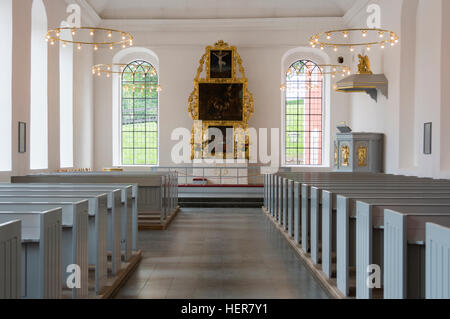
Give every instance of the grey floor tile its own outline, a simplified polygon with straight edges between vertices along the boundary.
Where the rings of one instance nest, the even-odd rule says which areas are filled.
[[[296,298],[294,299],[327,298],[326,293],[303,265],[294,251],[270,221],[261,213],[260,209],[183,209],[167,231],[139,231],[138,244],[143,251],[143,258],[136,271],[119,293],[117,298],[149,298],[153,299],[172,298],[182,299],[193,298],[227,298],[231,299],[248,298]]]

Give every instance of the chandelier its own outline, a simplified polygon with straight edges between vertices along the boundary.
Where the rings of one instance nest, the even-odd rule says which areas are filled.
[[[350,67],[343,65],[326,64],[322,64],[306,65],[302,64],[301,66],[291,66],[286,72],[287,77],[304,75],[311,78],[314,74],[319,75],[331,75],[332,78],[335,78],[339,73],[343,77],[352,73]],[[286,83],[283,83],[280,87],[281,92],[286,90]],[[315,88],[307,84],[306,87],[311,88]]]
[[[143,92],[149,91],[149,93],[156,92],[160,92],[162,91],[162,87],[159,85],[149,84],[145,85],[141,84],[125,84],[123,85],[123,89],[125,92],[129,92],[130,91],[134,93],[137,92],[145,93]]]
[[[114,74],[120,74],[133,75],[137,74],[145,77],[147,75],[152,76],[156,76],[156,68],[149,66],[144,66],[134,62],[127,64],[120,64],[116,63],[110,64],[97,64],[92,67],[92,74],[99,76],[106,75],[107,78]]]
[[[103,76],[110,77],[115,74],[120,75],[125,75],[133,77],[137,76],[139,82],[145,81],[146,78],[156,76],[157,72],[155,68],[151,66],[147,65],[142,65],[138,62],[132,62],[128,64],[112,63],[114,64],[97,64],[92,67],[92,74],[99,77]],[[138,92],[144,93],[145,91],[149,91],[149,93],[162,91],[162,87],[159,85],[148,83],[131,83],[129,84],[123,84],[123,90],[126,92],[132,91],[133,93]]]
[[[387,46],[395,46],[399,41],[399,36],[393,31],[375,28],[371,29],[367,28],[348,29],[334,30],[319,33],[312,36],[309,43],[314,48],[319,47],[322,51],[326,48],[332,48],[336,53],[341,48],[348,48],[352,53],[356,47],[365,47],[368,51],[373,47],[379,47],[383,49]]]
[[[83,45],[89,45],[93,46],[94,50],[98,50],[100,48],[108,48],[112,50],[117,46],[122,46],[122,48],[133,45],[133,37],[130,33],[122,31],[107,28],[89,27],[61,27],[55,29],[49,30],[46,35],[46,41],[53,45],[57,42],[61,42],[63,47],[67,46],[68,44],[72,44],[77,47],[78,50],[81,50]],[[98,41],[95,39],[102,39]]]

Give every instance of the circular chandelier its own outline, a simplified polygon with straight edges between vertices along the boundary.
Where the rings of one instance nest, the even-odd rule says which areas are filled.
[[[316,70],[319,72],[314,74],[318,75],[331,75],[334,79],[339,73],[343,77],[346,75],[350,75],[351,71],[350,67],[344,65],[324,64],[315,64],[313,65],[301,64],[301,67],[296,66],[291,66],[286,72],[286,76],[289,77],[295,75],[299,76],[301,75],[305,75],[311,78]],[[280,91],[286,91],[286,83],[282,83],[280,87]],[[318,87],[307,83],[306,86],[308,88],[314,88]]]
[[[378,46],[383,49],[387,46],[395,46],[399,41],[399,36],[393,31],[375,28],[372,29],[368,28],[362,28],[360,29],[348,29],[334,30],[323,32],[313,35],[310,39],[310,45],[314,48],[319,47],[322,51],[326,48],[332,48],[336,53],[341,48],[348,48],[352,53],[356,47],[365,47],[368,51],[373,47]]]
[[[133,45],[133,36],[128,32],[121,31],[107,28],[91,27],[62,27],[50,30],[46,33],[46,41],[53,45],[57,42],[61,42],[63,47],[69,44],[77,45],[78,50],[81,50],[83,45],[89,45],[93,46],[94,50],[98,50],[100,48],[107,47],[112,50],[116,46],[122,46],[122,48]],[[99,37],[103,36],[103,40],[97,41],[93,38],[97,35]],[[64,34],[71,32],[72,38],[65,37]]]
[[[147,90],[151,93],[155,91],[157,92],[161,92],[162,91],[162,87],[159,85],[147,84],[149,85],[135,84],[125,84],[123,85],[123,89],[125,92],[132,91],[133,93],[135,92],[139,92],[143,93]]]
[[[333,78],[334,77],[339,74],[343,76],[348,75],[350,75],[351,71],[349,67],[345,65],[323,64],[317,64],[313,67],[318,67],[320,70],[320,74],[322,75],[326,75],[330,74]],[[311,68],[306,65],[302,65],[301,69],[296,67],[297,66],[290,67],[286,73],[286,76],[290,76],[294,75],[294,73],[297,75],[305,74],[311,77],[314,71],[315,70],[311,70]]]
[[[97,64],[92,67],[92,74],[100,76],[105,75],[109,77],[114,74],[125,74],[132,75],[139,74],[145,76],[147,75],[152,76],[156,75],[156,69],[151,66],[144,66],[136,63],[122,64],[115,63],[111,64]]]

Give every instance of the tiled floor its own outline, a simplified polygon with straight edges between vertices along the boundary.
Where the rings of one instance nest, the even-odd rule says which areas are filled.
[[[301,262],[293,250],[275,227],[259,209],[208,209],[182,209],[167,231],[147,231],[139,233],[139,246],[143,251],[143,259],[135,272],[118,294],[117,298],[249,298],[327,298],[326,294]]]

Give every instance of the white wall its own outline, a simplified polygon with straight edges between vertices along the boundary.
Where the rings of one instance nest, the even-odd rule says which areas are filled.
[[[31,16],[32,0],[22,0],[13,2],[13,41],[12,64],[13,73],[12,78],[12,103],[13,107],[12,118],[12,170],[8,172],[0,172],[0,182],[9,181],[10,176],[30,173],[30,98],[31,44]],[[87,49],[80,52],[75,52],[74,57],[75,62],[74,77],[75,81],[74,92],[75,99],[74,104],[74,155],[76,167],[93,167],[93,88],[92,79],[89,72],[93,61],[93,52]],[[49,170],[60,169],[59,152],[60,154],[59,139],[59,49],[57,45],[48,48],[48,127],[49,131],[48,138],[48,146]],[[57,28],[66,17],[66,1],[56,0],[44,0],[49,28]],[[27,123],[27,151],[24,155],[18,153],[18,121]],[[82,14],[82,19],[90,16],[86,14]],[[82,21],[89,24],[86,20]]]
[[[170,140],[172,130],[179,127],[191,129],[193,122],[187,111],[187,100],[193,89],[193,79],[206,46],[212,45],[220,39],[236,46],[242,59],[249,82],[249,89],[254,97],[255,112],[248,123],[253,128],[280,128],[282,109],[280,86],[284,71],[281,66],[284,55],[291,49],[308,46],[308,39],[318,28],[341,27],[344,19],[329,18],[325,19],[318,19],[295,19],[229,20],[183,21],[169,21],[164,25],[159,21],[152,22],[148,21],[104,21],[104,25],[132,32],[135,38],[133,46],[148,48],[158,56],[160,83],[163,89],[160,95],[160,166],[173,166],[171,158],[171,149],[176,142]],[[113,119],[112,80],[105,77],[95,77],[95,92],[102,92],[95,95],[95,169],[113,166],[113,138],[112,127]],[[341,121],[347,121],[348,95],[332,93],[330,99],[330,126],[334,127]],[[95,55],[95,63],[111,63],[116,52],[101,48]],[[334,128],[326,132],[333,138]],[[335,62],[337,57],[331,56],[330,61]]]
[[[450,68],[445,57],[449,55],[448,38],[448,24],[443,17],[449,12],[448,1],[436,0],[388,0],[373,1],[382,7],[382,27],[395,31],[400,35],[400,45],[393,48],[388,48],[383,52],[379,50],[372,50],[370,54],[374,73],[385,73],[389,81],[389,99],[382,97],[377,104],[363,94],[353,94],[351,100],[351,124],[355,131],[368,131],[385,133],[385,167],[387,173],[393,173],[433,177],[450,177],[449,147],[444,136],[450,136],[447,122],[450,114],[448,93],[449,79],[444,70]],[[433,122],[433,155],[423,155],[423,125],[427,122]],[[352,22],[351,26],[360,26],[365,23],[367,15],[363,9]]]

